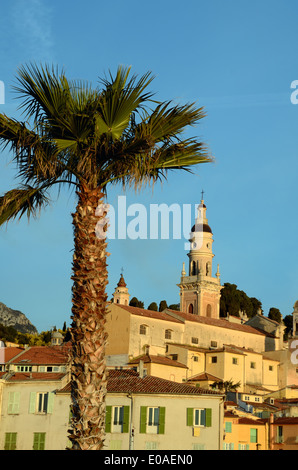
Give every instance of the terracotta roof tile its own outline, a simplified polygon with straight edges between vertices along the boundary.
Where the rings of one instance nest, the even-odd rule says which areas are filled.
[[[130,360],[128,364],[139,364],[141,360],[145,363],[154,363],[169,366],[184,368],[188,368],[186,365],[172,359],[168,357],[155,355],[143,355],[138,357],[137,357]]]
[[[27,373],[19,372],[13,373],[7,372],[3,374],[1,378],[4,379],[9,382],[26,381],[55,381],[60,380],[67,374],[65,373],[50,373],[52,372],[44,373],[39,372],[33,373]]]
[[[63,346],[35,346],[29,347],[23,351],[24,352],[15,359],[13,357],[10,361],[10,363],[17,364],[26,364],[30,365],[35,364],[63,364],[67,362],[70,351],[70,347],[65,345]]]
[[[131,314],[150,318],[161,320],[178,323],[183,323],[183,320],[174,318],[174,317],[164,312],[158,312],[150,310],[143,309],[138,307],[126,306],[127,305],[112,304],[114,305],[131,313]]]
[[[110,369],[107,374],[107,393],[139,393],[150,394],[191,395],[207,395],[223,396],[217,392],[195,387],[185,384],[178,383],[152,376],[145,376],[144,378],[140,378],[138,372],[130,369]],[[64,388],[58,391],[57,393],[70,393],[70,384],[67,384]]]
[[[222,395],[217,392],[191,386],[192,385],[178,383],[152,376],[145,376],[144,378],[140,378],[137,372],[133,375],[127,374],[126,370],[115,370],[109,372],[107,389],[108,393],[123,392],[154,394],[167,394],[206,395]]]

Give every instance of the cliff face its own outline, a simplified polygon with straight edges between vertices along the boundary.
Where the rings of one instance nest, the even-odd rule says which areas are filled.
[[[37,334],[38,333],[36,328],[21,311],[11,309],[4,304],[0,302],[0,324],[3,324],[5,326],[11,326],[21,333]]]

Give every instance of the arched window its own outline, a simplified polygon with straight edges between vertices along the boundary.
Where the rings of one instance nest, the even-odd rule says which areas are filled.
[[[165,332],[165,339],[171,339],[172,337],[172,331],[170,329],[166,329]]]
[[[147,326],[143,324],[141,325],[140,326],[139,333],[142,335],[146,335],[147,333]]]
[[[206,310],[206,315],[207,317],[211,317],[212,315],[212,306],[209,304],[208,303]]]
[[[194,260],[192,263],[192,275],[195,275],[196,273],[196,263]]]
[[[193,303],[189,304],[188,311],[188,313],[191,313],[192,315],[193,311],[193,304],[191,304]]]

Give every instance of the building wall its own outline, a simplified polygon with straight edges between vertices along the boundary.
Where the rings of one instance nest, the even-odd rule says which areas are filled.
[[[258,421],[250,422],[247,424],[239,422],[239,418],[237,417],[233,418],[229,417],[230,418],[225,417],[224,420],[225,425],[224,428],[224,443],[223,448],[227,450],[268,450],[268,426],[263,423],[258,423]],[[255,431],[256,429],[257,441],[258,442],[254,442]]]
[[[219,397],[199,397],[186,396],[144,395],[133,395],[133,401],[132,424],[134,431],[134,437],[131,445],[134,450],[146,450],[150,449],[161,450],[191,450],[195,449],[214,450],[219,450],[222,446],[222,425],[223,421],[222,408]],[[165,425],[164,434],[140,433],[140,421],[141,407],[165,407]],[[207,408],[212,410],[212,427],[198,427],[194,432],[194,426],[187,426],[187,408]],[[115,449],[129,450],[129,434],[115,433],[106,433],[106,446],[107,450]],[[130,413],[131,409],[132,400],[121,394],[110,394],[107,398],[107,406],[111,405],[130,406]]]
[[[33,450],[33,445],[34,433],[45,433],[45,450],[64,450],[68,442],[67,436],[67,432],[69,417],[69,406],[61,406],[61,400],[58,395],[53,394],[53,402],[51,412],[40,414],[31,410],[30,407],[32,393],[48,392],[53,393],[56,389],[61,387],[61,382],[44,381],[40,382],[31,381],[26,383],[19,382],[13,383],[5,383],[3,386],[3,398],[1,412],[0,441],[0,449],[4,449],[5,439],[6,433],[17,432],[17,450]],[[16,400],[14,409],[9,405],[12,399],[11,393],[19,394],[19,407]]]

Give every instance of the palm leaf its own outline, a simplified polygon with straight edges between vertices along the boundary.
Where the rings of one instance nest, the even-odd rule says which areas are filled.
[[[37,216],[41,208],[49,204],[49,199],[44,188],[36,188],[29,186],[24,186],[22,187],[8,191],[4,196],[0,197],[0,225],[13,219],[21,219],[24,214],[27,214],[28,219]]]

